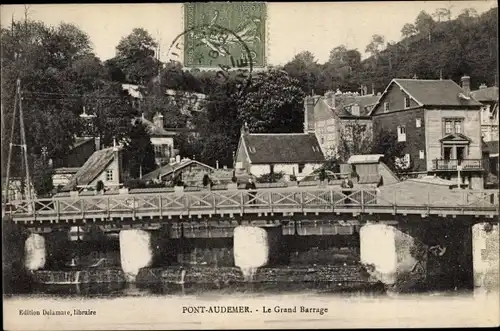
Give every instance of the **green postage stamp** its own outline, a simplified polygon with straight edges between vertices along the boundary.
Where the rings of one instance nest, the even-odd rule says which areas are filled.
[[[255,68],[266,66],[266,4],[262,2],[249,2],[233,3],[212,2],[208,3],[184,3],[184,67],[216,67],[225,66],[234,67],[237,61],[252,61],[251,66]]]

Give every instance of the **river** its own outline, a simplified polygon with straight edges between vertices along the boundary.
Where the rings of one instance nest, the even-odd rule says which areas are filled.
[[[389,295],[377,288],[366,288],[362,290],[348,290],[337,283],[263,283],[160,285],[151,284],[146,286],[122,283],[101,285],[40,285],[33,288],[30,294],[4,296],[4,329],[15,330],[57,330],[158,329],[269,328],[344,328],[377,327],[453,327],[494,326],[499,324],[499,295],[492,293],[487,294],[469,291],[427,292],[415,294]],[[59,311],[69,311],[70,315],[42,315]],[[96,315],[78,315],[74,309],[91,313]],[[237,308],[220,308],[242,306],[241,313],[230,311]]]

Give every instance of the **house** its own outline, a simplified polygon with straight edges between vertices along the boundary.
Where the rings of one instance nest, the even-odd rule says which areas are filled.
[[[153,122],[147,120],[143,114],[141,118],[134,119],[134,121],[139,121],[146,126],[148,133],[150,137],[151,144],[153,145],[155,156],[156,165],[161,166],[170,162],[171,158],[175,157],[178,151],[174,150],[174,138],[177,132],[167,131],[164,127],[164,122],[163,117],[160,113],[156,113],[153,118]]]
[[[499,141],[499,134],[498,129],[499,125],[498,106],[499,95],[497,86],[488,87],[484,84],[482,84],[479,89],[471,92],[471,96],[476,100],[483,104],[481,111],[481,128],[482,136],[485,142],[494,141]]]
[[[121,146],[113,146],[113,147],[102,149],[95,152],[90,157],[71,179],[60,191],[71,191],[77,188],[95,188],[98,181],[102,181],[105,187],[112,188],[119,188],[122,181],[122,173]]]
[[[204,175],[212,172],[216,169],[210,166],[200,162],[186,158],[181,160],[178,155],[175,162],[163,166],[141,177],[141,181],[158,181],[167,182],[172,180],[175,176],[180,175],[183,182],[187,185],[191,185],[195,186],[201,183]]]
[[[330,91],[323,96],[306,96],[304,103],[304,133],[314,134],[316,135],[323,153],[328,157],[338,155],[339,151],[339,146],[343,141],[349,144],[360,144],[364,143],[368,144],[371,140],[372,132],[372,123],[369,114],[373,106],[377,101],[380,96],[372,94],[370,95],[360,95],[357,93],[341,93],[340,91],[334,92]]]
[[[186,115],[190,115],[192,111],[197,112],[202,111],[205,104],[206,96],[205,94],[187,91],[175,90],[171,89],[167,89],[166,92],[167,97],[174,103],[172,104],[178,105],[181,113]]]
[[[248,173],[258,177],[270,173],[276,173],[283,172],[286,176],[295,175],[299,180],[305,175],[311,173],[314,169],[318,168],[325,162],[325,158],[317,139],[314,134],[304,133],[278,133],[255,134],[249,133],[246,123],[242,129],[240,138],[236,154],[236,164],[235,168],[238,170],[243,169]]]
[[[483,189],[483,174],[481,130],[481,109],[483,105],[470,96],[470,77],[464,76],[462,80],[462,87],[451,80],[393,79],[386,88],[370,114],[373,120],[374,134],[387,133],[394,133],[398,142],[404,142],[404,160],[407,166],[413,164],[413,171],[424,171],[430,174],[436,174],[440,177],[453,180],[458,177],[459,173],[462,181],[474,189]]]

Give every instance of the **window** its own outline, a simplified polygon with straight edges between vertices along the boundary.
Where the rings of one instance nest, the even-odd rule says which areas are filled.
[[[410,98],[409,96],[405,96],[404,101],[404,109],[410,108]]]
[[[421,159],[425,159],[425,154],[423,150],[420,150],[419,153],[419,158]]]
[[[445,121],[445,133],[447,134],[451,134],[452,132],[453,127],[452,126],[453,122],[451,121]]]
[[[416,118],[416,127],[419,128],[421,127],[421,118]]]
[[[462,133],[463,131],[463,118],[447,118],[449,119],[444,119],[444,134],[446,135],[454,133]]]
[[[384,112],[388,112],[389,110],[389,104],[390,103],[386,102],[384,104]]]
[[[113,170],[108,169],[107,171],[106,169],[106,181],[113,181]]]
[[[398,126],[398,142],[405,142],[406,140],[406,130],[405,126]]]

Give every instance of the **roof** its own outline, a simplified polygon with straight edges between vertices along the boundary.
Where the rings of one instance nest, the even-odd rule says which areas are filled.
[[[416,101],[421,106],[456,106],[461,107],[465,106],[472,107],[477,107],[482,105],[481,103],[472,98],[460,97],[459,95],[465,95],[465,91],[457,84],[451,80],[433,80],[411,79],[393,79],[389,84],[377,103],[378,105],[393,84],[396,84]]]
[[[77,137],[76,136],[75,141],[71,149],[74,149],[89,142],[94,140],[94,138],[90,137]]]
[[[365,155],[354,155],[349,158],[347,162],[349,164],[357,164],[374,163],[378,163],[380,159],[385,155],[381,154],[367,154]]]
[[[60,167],[62,168],[57,168],[53,169],[54,174],[76,174],[80,168],[78,167]]]
[[[291,133],[285,134],[245,134],[242,136],[248,156],[253,164],[293,163],[320,163],[326,161],[322,152],[315,134]]]
[[[360,109],[359,112],[359,116],[368,116],[370,112],[371,108],[368,106],[374,106],[381,96],[373,95],[359,95],[343,94],[341,95],[336,95],[336,107],[344,109],[344,115],[340,115],[338,116],[357,117],[357,116],[351,114],[347,109],[354,105],[358,105]]]
[[[201,166],[206,168],[211,171],[215,169],[208,165],[195,160],[188,159],[184,159],[177,163],[171,163],[161,167],[149,173],[142,176],[141,180],[153,180],[171,174],[176,171],[180,170],[188,166],[188,165],[197,164]]]
[[[143,117],[139,117],[134,120],[138,121],[137,120],[141,121],[141,123],[145,125],[150,136],[163,137],[170,137],[175,136],[175,132],[165,130],[163,127],[160,127],[156,125],[152,122]]]
[[[483,102],[491,102],[498,101],[499,95],[499,91],[498,87],[495,86],[491,87],[481,88],[477,90],[471,91],[471,96],[478,101]]]
[[[90,183],[104,171],[109,164],[113,161],[115,153],[114,148],[110,147],[105,149],[99,150],[93,153],[90,157],[78,171],[71,179],[62,189],[64,191],[68,191],[72,189],[75,185],[87,185]]]
[[[440,139],[439,141],[443,142],[444,141],[463,142],[465,141],[469,142],[473,141],[471,139],[464,135],[460,133],[451,133]]]

